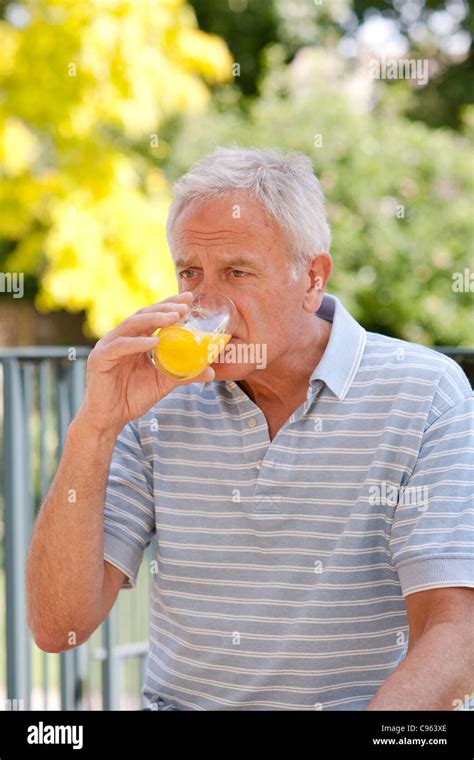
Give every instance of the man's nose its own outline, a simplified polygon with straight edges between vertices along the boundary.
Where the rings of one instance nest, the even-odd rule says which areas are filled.
[[[199,295],[204,300],[211,297],[221,290],[218,283],[216,278],[212,275],[204,274],[198,286],[197,290],[194,291],[195,297]]]

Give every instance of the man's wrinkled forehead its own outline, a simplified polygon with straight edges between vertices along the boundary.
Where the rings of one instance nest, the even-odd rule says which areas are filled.
[[[221,240],[227,244],[236,243],[240,240],[251,239],[258,235],[263,236],[274,236],[280,232],[278,226],[266,211],[260,202],[247,193],[233,192],[220,197],[205,199],[193,199],[183,207],[176,218],[171,231],[171,235],[175,243],[188,244],[194,240],[198,243],[216,240]]]
[[[242,197],[242,205],[239,209],[240,216],[233,217],[228,211],[229,198],[221,198],[196,205],[192,201],[178,216],[172,230],[172,256],[176,267],[186,266],[196,262],[203,255],[215,255],[223,265],[238,267],[243,266],[259,267],[265,257],[265,252],[275,248],[278,243],[279,229],[260,208],[248,206],[248,197]]]

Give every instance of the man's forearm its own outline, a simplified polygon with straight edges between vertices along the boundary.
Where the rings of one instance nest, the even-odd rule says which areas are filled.
[[[66,645],[78,643],[93,623],[98,612],[104,579],[103,538],[103,507],[109,467],[116,438],[115,432],[100,433],[79,413],[68,430],[63,454],[56,475],[38,516],[32,536],[27,567],[28,613],[29,624],[39,645],[46,649],[53,642]]]
[[[403,661],[382,685],[366,709],[371,710],[452,710],[474,690],[474,633],[470,626],[454,623],[439,623],[431,628],[422,635]]]

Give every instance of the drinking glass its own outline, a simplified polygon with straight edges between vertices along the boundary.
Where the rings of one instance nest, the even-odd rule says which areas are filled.
[[[160,329],[157,333],[159,342],[152,352],[155,363],[161,372],[174,379],[190,379],[201,374],[207,366],[213,363],[230,339],[238,324],[239,319],[237,310],[232,300],[220,293],[210,295],[198,294],[192,301],[188,310],[181,320],[173,325]]]

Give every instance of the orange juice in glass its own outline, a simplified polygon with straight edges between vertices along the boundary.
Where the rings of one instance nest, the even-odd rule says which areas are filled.
[[[190,379],[201,374],[207,366],[213,363],[230,339],[238,323],[238,312],[230,298],[217,293],[211,296],[203,297],[199,295],[194,299],[184,317],[176,324],[161,329],[156,333],[159,339],[158,345],[153,349],[153,357],[156,365],[161,372],[174,379]]]

